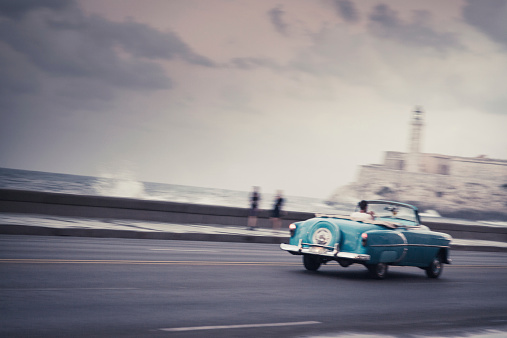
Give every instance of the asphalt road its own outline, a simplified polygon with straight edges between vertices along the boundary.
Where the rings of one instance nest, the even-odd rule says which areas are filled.
[[[328,264],[315,273],[305,271],[300,257],[280,251],[277,245],[233,243],[26,236],[1,235],[0,240],[0,337],[296,337],[339,336],[354,333],[371,333],[401,336],[410,334],[427,335],[445,334],[452,335],[487,328],[507,330],[507,253],[453,252],[453,265],[446,265],[440,280],[428,279],[422,269],[405,267],[391,267],[387,279],[381,281],[369,279],[365,268],[359,265],[343,268],[335,263]]]

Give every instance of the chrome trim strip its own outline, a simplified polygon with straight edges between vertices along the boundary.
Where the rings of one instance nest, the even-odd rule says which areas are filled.
[[[349,216],[347,216],[336,214],[329,214],[319,213],[315,213],[315,217],[320,218],[335,218],[348,220],[352,220],[353,219]]]
[[[337,254],[338,259],[339,258],[346,258],[356,260],[366,261],[370,260],[370,255],[364,254],[360,254],[344,252],[341,252]]]
[[[449,248],[450,246],[435,245],[419,244],[380,244],[376,245],[368,245],[371,247],[398,247],[405,246],[424,247],[432,247],[445,248]]]
[[[336,249],[332,251],[320,253],[313,252],[311,248],[300,248],[297,246],[283,243],[279,245],[282,250],[296,253],[301,254],[311,254],[319,256],[334,258],[343,258],[355,260],[360,261],[366,261],[370,260],[370,255],[365,254],[361,254],[346,252],[335,252]]]
[[[402,238],[405,248],[404,246],[403,252],[400,256],[399,259],[394,262],[396,264],[400,262],[404,259],[406,255],[408,250],[407,245],[408,243],[406,238],[404,234],[400,232],[398,232],[398,235]]]

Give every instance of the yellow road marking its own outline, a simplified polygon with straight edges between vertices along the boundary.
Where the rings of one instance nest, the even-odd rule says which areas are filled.
[[[226,261],[222,262],[220,261],[153,261],[131,260],[77,260],[55,259],[0,259],[0,263],[23,264],[135,264],[158,265],[201,265],[205,266],[212,265],[230,265],[253,266],[276,266],[297,265],[301,265],[301,263],[270,262],[242,262]]]

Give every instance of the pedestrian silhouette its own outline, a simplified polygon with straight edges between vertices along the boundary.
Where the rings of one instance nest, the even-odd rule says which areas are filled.
[[[282,221],[281,220],[281,211],[284,200],[282,196],[282,191],[278,190],[273,207],[271,215],[272,227],[277,230],[281,228]]]
[[[250,210],[248,218],[248,223],[247,228],[251,230],[255,229],[257,225],[258,209],[261,198],[260,193],[260,189],[258,186],[254,186],[252,191],[250,195]]]

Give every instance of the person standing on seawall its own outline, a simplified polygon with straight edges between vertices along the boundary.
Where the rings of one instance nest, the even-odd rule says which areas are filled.
[[[259,191],[260,190],[258,186],[254,186],[253,189],[252,193],[250,195],[250,212],[248,218],[248,229],[253,230],[257,226],[257,222],[258,208],[261,197]]]
[[[272,213],[271,215],[272,227],[277,230],[281,228],[282,223],[281,218],[281,209],[284,202],[284,200],[282,196],[282,192],[279,190],[275,199],[275,204],[274,202]]]

